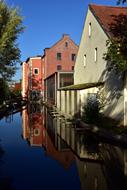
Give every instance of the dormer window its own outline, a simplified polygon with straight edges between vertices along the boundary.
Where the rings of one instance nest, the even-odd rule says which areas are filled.
[[[90,21],[88,30],[89,34],[89,37],[91,37],[92,29],[91,23]]]

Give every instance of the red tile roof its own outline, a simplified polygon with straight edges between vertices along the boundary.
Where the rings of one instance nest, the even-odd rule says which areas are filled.
[[[120,16],[122,16],[123,15],[127,17],[127,7],[119,7],[107,6],[99,5],[91,4],[90,3],[89,8],[96,18],[108,36],[111,37],[113,36],[111,29],[111,25],[115,23],[118,18],[118,16],[120,21]]]

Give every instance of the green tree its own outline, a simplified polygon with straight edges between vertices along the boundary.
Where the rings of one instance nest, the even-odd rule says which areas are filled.
[[[110,25],[110,31],[111,37],[107,42],[107,52],[104,56],[104,59],[108,61],[110,66],[110,68],[116,68],[116,70],[121,71],[127,71],[127,16],[122,14],[117,16],[114,16],[113,20],[115,21]]]
[[[0,0],[0,78],[3,78],[7,80],[11,78],[15,73],[16,69],[16,63],[20,61],[20,49],[18,48],[17,39],[19,35],[23,30],[24,28],[22,25],[22,17],[21,17],[18,9],[16,8],[12,8],[7,5],[4,0]]]
[[[6,100],[8,98],[10,91],[8,85],[8,84],[5,80],[1,79],[0,80],[0,96],[1,96],[0,100],[0,104],[2,104],[4,100]]]

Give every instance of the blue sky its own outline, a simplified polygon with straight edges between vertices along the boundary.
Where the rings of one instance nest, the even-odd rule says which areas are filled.
[[[108,5],[116,5],[116,0],[61,0],[6,0],[7,3],[11,6],[18,6],[20,9],[21,15],[22,15],[24,19],[23,24],[26,28],[22,34],[20,36],[18,40],[19,46],[21,50],[21,61],[25,61],[28,57],[38,55],[42,55],[43,53],[44,48],[52,46],[55,43],[61,38],[63,34],[69,34],[72,39],[79,45],[83,27],[88,6],[89,3],[92,3]],[[18,65],[19,69],[16,74],[14,78],[14,79],[18,79],[17,80],[21,78],[21,69],[19,65],[18,63]]]

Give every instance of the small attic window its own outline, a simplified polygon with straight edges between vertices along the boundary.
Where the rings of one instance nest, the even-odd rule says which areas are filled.
[[[91,37],[92,30],[92,26],[90,21],[88,30],[89,34],[89,37]]]
[[[65,42],[65,47],[68,47],[68,42]]]

